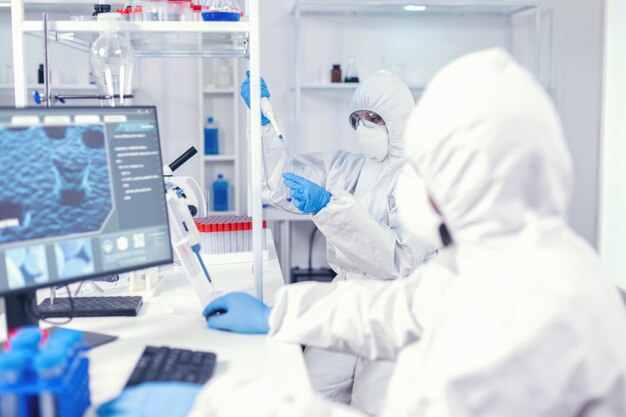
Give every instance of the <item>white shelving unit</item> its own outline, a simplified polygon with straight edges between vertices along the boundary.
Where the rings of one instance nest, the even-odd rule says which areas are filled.
[[[244,9],[247,17],[238,22],[120,22],[118,30],[126,34],[133,43],[136,58],[150,57],[169,58],[222,58],[247,59],[250,68],[251,88],[250,132],[251,137],[249,150],[250,158],[249,181],[251,201],[249,205],[253,221],[254,283],[257,296],[263,300],[262,228],[263,214],[262,207],[261,184],[260,69],[260,60],[259,1],[246,0]],[[24,35],[45,36],[43,20],[25,20],[25,0],[11,0],[11,10],[15,103],[17,107],[26,107],[28,88],[26,79]],[[48,21],[48,39],[78,50],[88,52],[93,41],[102,30],[101,23],[93,21],[53,21]],[[238,114],[233,101],[233,117],[237,118]],[[144,41],[158,39],[156,43]]]
[[[223,155],[217,154],[219,155],[204,155],[204,160],[207,161],[233,161],[238,158],[234,155]]]
[[[385,18],[393,18],[414,19],[416,26],[422,19],[448,17],[495,17],[504,20],[506,47],[510,52],[513,48],[513,19],[519,15],[530,16],[530,31],[535,33],[532,37],[530,69],[539,74],[541,19],[541,12],[539,4],[534,2],[527,3],[508,1],[491,2],[483,0],[454,0],[424,1],[398,0],[387,1],[319,0],[297,0],[292,12],[291,61],[292,89],[294,93],[293,121],[301,121],[302,95],[322,91],[341,92],[354,90],[358,84],[344,83],[317,83],[302,79],[303,65],[303,54],[308,54],[308,49],[302,47],[302,30],[304,19],[316,19],[341,18],[345,23],[350,19],[366,18],[370,19]],[[424,85],[412,85],[411,89],[416,96],[422,92]],[[299,123],[295,123],[293,127],[299,137]]]
[[[230,214],[234,215],[242,213],[242,194],[244,190],[244,186],[241,180],[241,170],[242,150],[240,146],[243,141],[240,129],[240,100],[237,87],[240,83],[237,63],[234,59],[227,63],[231,66],[232,86],[228,87],[210,87],[206,85],[209,81],[205,69],[205,60],[201,60],[199,74],[200,78],[199,83],[204,87],[199,96],[200,109],[203,116],[201,133],[203,132],[204,122],[209,117],[213,117],[218,124],[218,130],[219,154],[213,155],[205,155],[204,137],[200,138],[200,147],[203,158],[201,170],[201,186],[204,190],[209,189],[208,195],[209,207],[211,207],[212,193],[211,186],[218,172],[225,174],[225,178],[229,183],[229,205],[232,210],[215,212],[209,210],[209,214]],[[217,113],[224,113],[224,109],[230,109],[232,119],[226,129],[224,121],[216,118]],[[209,100],[211,103],[212,113],[208,114]],[[210,76],[215,78],[215,71],[210,71]]]
[[[359,85],[359,83],[321,83],[317,84],[304,84],[300,86],[301,90],[314,92],[315,91],[344,91],[353,92]],[[424,86],[408,86],[414,92],[421,92],[424,88]]]
[[[529,68],[537,74],[539,70],[540,50],[541,12],[538,3],[532,1],[526,2],[479,0],[436,0],[431,1],[409,0],[297,0],[292,10],[290,69],[293,104],[288,136],[297,138],[298,143],[307,143],[307,133],[312,132],[322,138],[332,137],[334,147],[344,133],[347,137],[352,132],[347,126],[348,115],[336,113],[347,109],[350,97],[359,83],[330,83],[330,65],[337,62],[318,62],[324,58],[337,57],[341,52],[350,54],[368,41],[374,39],[379,42],[368,50],[360,49],[363,55],[386,55],[385,48],[391,48],[397,41],[403,48],[402,53],[406,55],[414,53],[419,55],[426,49],[441,49],[440,45],[427,42],[421,44],[423,49],[418,50],[419,39],[407,42],[405,28],[418,28],[423,31],[446,28],[468,20],[497,21],[502,29],[502,43],[510,52],[514,46],[514,19],[522,18],[530,35]],[[284,274],[289,274],[291,264],[289,223],[299,219],[289,218],[277,212],[275,217],[286,225],[285,231],[281,228],[280,258]],[[417,77],[417,82],[408,74],[407,81],[414,96],[420,96],[429,77]],[[318,113],[311,109],[332,108],[324,114],[331,117],[313,119]],[[358,39],[350,38],[355,27],[359,34],[372,33],[371,37]],[[419,70],[415,65],[403,69],[408,73]],[[313,55],[312,48],[323,53]],[[479,31],[485,28],[476,25],[475,29]],[[308,107],[303,110],[303,100]],[[398,27],[394,27],[394,22],[398,22]]]
[[[210,89],[205,89],[203,92],[204,95],[228,95],[233,94],[235,90],[232,88],[216,88],[212,89],[208,88]]]
[[[87,91],[96,90],[96,85],[90,84],[64,84],[54,85],[54,84],[50,86],[52,90],[75,91]],[[13,84],[0,84],[0,91],[8,91],[13,94],[15,90]],[[27,90],[43,90],[44,86],[43,84],[27,84]]]

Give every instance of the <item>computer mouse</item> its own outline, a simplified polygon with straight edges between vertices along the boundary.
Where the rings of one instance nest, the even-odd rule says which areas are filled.
[[[227,312],[226,310],[221,309],[217,309],[210,314],[204,317],[208,321],[210,318],[221,315]]]

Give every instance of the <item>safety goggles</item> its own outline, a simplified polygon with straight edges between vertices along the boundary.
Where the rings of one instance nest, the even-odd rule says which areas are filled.
[[[360,110],[353,112],[350,116],[349,121],[352,128],[356,130],[357,126],[361,123],[368,127],[373,127],[373,125],[385,125],[385,122],[382,117],[373,111]]]

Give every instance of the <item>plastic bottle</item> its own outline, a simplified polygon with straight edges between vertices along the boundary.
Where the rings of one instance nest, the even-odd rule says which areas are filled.
[[[331,82],[334,83],[341,83],[342,79],[342,72],[341,67],[339,64],[335,64],[332,66],[331,75]]]
[[[94,4],[94,11],[92,15],[93,17],[97,16],[102,13],[107,13],[111,12],[111,5],[109,4]]]
[[[213,184],[213,211],[228,211],[228,182],[224,180],[224,175],[220,173],[217,176],[217,180]]]
[[[132,81],[134,61],[134,51],[130,41],[116,31],[116,27],[120,17],[117,13],[103,13],[98,15],[98,20],[103,22],[104,30],[91,46],[90,57],[90,62],[100,94],[120,97],[107,100],[109,106],[122,105],[127,105],[129,99],[123,96],[132,95]]]
[[[217,125],[212,117],[208,117],[204,130],[204,151],[205,155],[214,155],[219,154],[218,129]]]
[[[200,4],[192,4],[191,9],[192,7],[192,20],[195,21],[202,21],[202,5]]]
[[[44,75],[44,66],[43,64],[39,64],[38,71],[38,84],[44,84],[45,80]]]

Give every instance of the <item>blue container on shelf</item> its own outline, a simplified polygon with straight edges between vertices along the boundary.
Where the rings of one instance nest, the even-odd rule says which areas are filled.
[[[217,125],[212,117],[208,117],[204,130],[204,151],[205,155],[214,155],[219,154],[218,129]]]
[[[223,174],[219,173],[217,179],[213,184],[213,211],[228,211],[228,182],[224,180]]]
[[[215,11],[210,10],[202,12],[202,17],[204,21],[240,21],[241,16],[241,12],[231,11]]]

